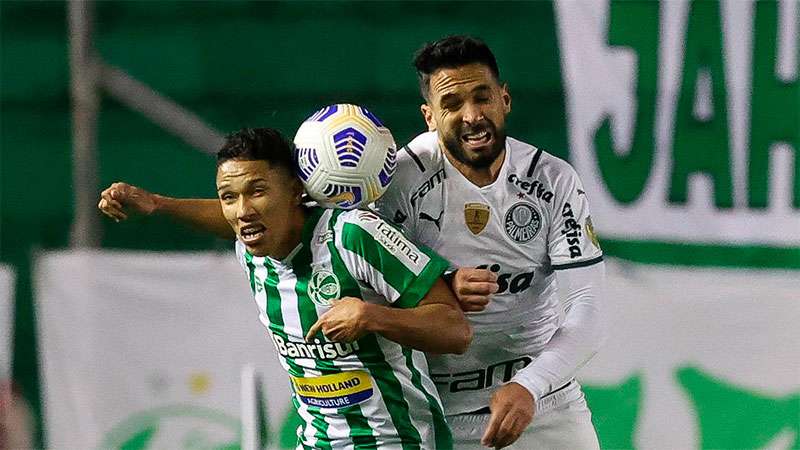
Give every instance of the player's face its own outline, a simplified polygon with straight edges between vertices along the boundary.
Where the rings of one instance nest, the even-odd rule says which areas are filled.
[[[488,67],[482,64],[476,63],[453,68],[443,68],[434,73],[430,79],[428,103],[421,106],[429,130],[437,130],[440,140],[452,157],[469,166],[476,168],[487,168],[501,153],[505,145],[505,116],[511,111],[511,98],[505,85],[500,85]]]
[[[286,256],[299,242],[302,226],[303,211],[300,201],[302,186],[298,180],[279,168],[273,168],[265,161],[229,160],[218,166],[216,181],[218,194],[224,216],[248,251],[255,256],[268,256],[279,258]]]

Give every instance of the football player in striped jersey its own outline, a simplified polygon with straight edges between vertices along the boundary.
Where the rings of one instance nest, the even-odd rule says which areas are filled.
[[[449,264],[433,252],[408,240],[398,228],[369,211],[308,208],[302,202],[303,187],[296,175],[291,145],[274,129],[245,129],[228,137],[218,154],[217,187],[221,211],[236,236],[236,252],[258,306],[259,319],[267,328],[294,390],[293,403],[304,422],[298,433],[298,448],[453,449],[451,435],[422,351],[433,353],[464,353],[471,339],[471,330],[453,294],[441,276]],[[104,192],[100,207],[105,214],[124,220],[126,206],[141,210],[160,201],[145,191],[118,183]]]

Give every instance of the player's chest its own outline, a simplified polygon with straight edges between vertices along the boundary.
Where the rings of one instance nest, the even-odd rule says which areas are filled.
[[[494,261],[503,261],[512,268],[528,267],[534,262],[541,262],[547,256],[547,245],[552,213],[553,192],[546,185],[536,180],[521,179],[518,175],[511,173],[504,176],[488,187],[480,188],[453,176],[449,177],[442,183],[440,195],[427,196],[420,205],[417,224],[424,241],[455,264],[477,266],[484,260],[488,263]]]

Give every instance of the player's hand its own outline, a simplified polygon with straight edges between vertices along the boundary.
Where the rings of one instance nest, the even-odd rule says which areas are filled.
[[[497,281],[497,274],[487,269],[465,268],[459,268],[455,273],[452,282],[452,289],[456,295],[462,310],[467,312],[483,311],[490,300],[491,295],[495,293],[499,288]]]
[[[151,214],[157,208],[157,196],[145,190],[123,182],[116,182],[102,192],[98,206],[102,213],[108,216],[118,222],[128,218],[128,214],[132,211],[140,214],[147,215]]]
[[[536,409],[534,398],[527,389],[517,383],[512,382],[502,386],[493,393],[490,403],[491,416],[486,430],[480,442],[485,446],[499,449],[512,444],[516,441],[532,420]]]
[[[352,342],[364,336],[367,332],[367,326],[369,323],[368,312],[371,305],[358,298],[350,297],[345,297],[333,301],[332,306],[329,310],[320,316],[316,322],[312,326],[305,337],[306,341],[311,341],[318,331],[321,330],[328,340],[339,342]]]

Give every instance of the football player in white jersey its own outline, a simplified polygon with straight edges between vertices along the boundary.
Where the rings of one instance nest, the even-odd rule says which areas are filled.
[[[500,77],[495,57],[483,41],[466,36],[451,36],[423,46],[414,59],[424,101],[421,110],[429,131],[412,140],[398,155],[398,167],[391,188],[377,203],[382,213],[405,227],[417,242],[427,245],[449,260],[456,270],[451,283],[474,328],[474,342],[464,355],[429,356],[430,372],[439,389],[457,448],[506,447],[523,450],[538,448],[582,449],[599,447],[589,411],[574,375],[598,350],[603,340],[602,289],[604,270],[601,251],[593,230],[587,198],[575,170],[567,163],[527,143],[505,136],[505,117],[511,110],[511,95]],[[565,299],[562,312],[557,290]]]

